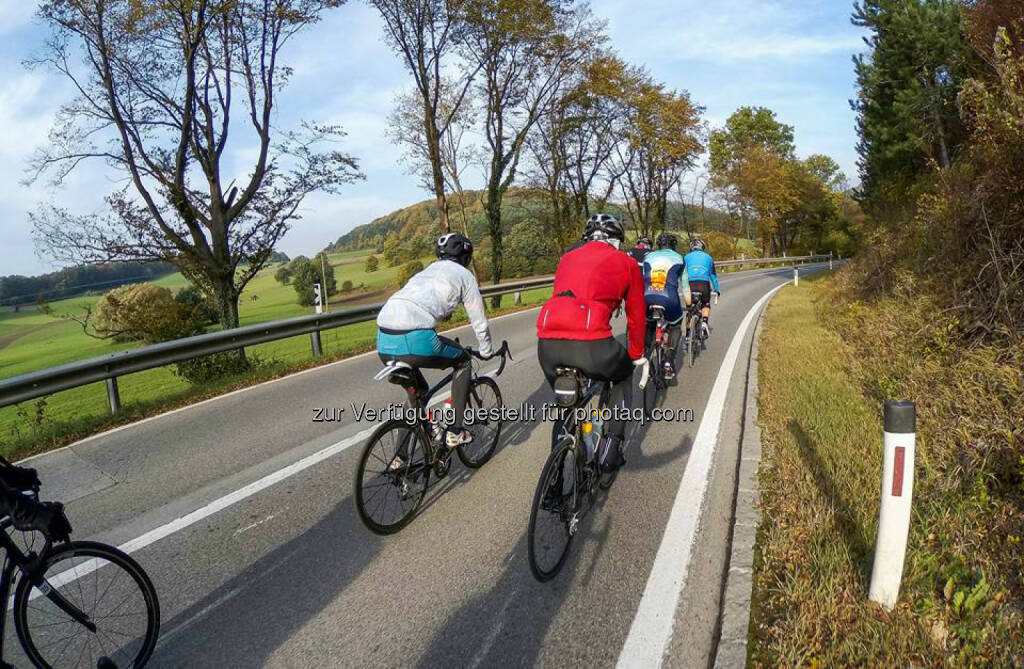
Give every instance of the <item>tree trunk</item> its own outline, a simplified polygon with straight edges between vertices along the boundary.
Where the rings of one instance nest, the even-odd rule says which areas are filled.
[[[489,233],[492,243],[492,277],[494,285],[501,282],[503,266],[503,242],[501,212],[501,202],[503,194],[497,179],[492,177],[491,181],[488,185],[487,202],[485,209]],[[501,296],[493,296],[492,301],[492,308],[499,308],[501,303]]]
[[[443,233],[447,233],[451,231],[449,219],[448,203],[445,191],[443,169],[440,151],[440,139],[438,135],[435,116],[428,101],[425,107],[424,124],[428,154],[431,166],[434,193],[439,212],[440,221]]]
[[[231,276],[221,277],[213,287],[218,315],[218,321],[222,329],[226,330],[239,327],[238,304],[239,295],[236,290]]]

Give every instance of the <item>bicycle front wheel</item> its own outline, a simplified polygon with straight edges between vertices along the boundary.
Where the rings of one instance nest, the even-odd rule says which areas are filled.
[[[14,622],[17,635],[30,661],[39,668],[94,667],[105,656],[119,669],[143,667],[154,650],[159,632],[160,618],[157,594],[148,576],[134,559],[114,547],[94,542],[81,541],[70,543],[52,552],[41,565],[36,579],[25,576],[19,579],[14,598]]]
[[[580,472],[577,466],[577,456],[572,435],[567,437],[550,454],[544,467],[535,492],[528,530],[528,552],[531,571],[538,581],[545,582],[557,575],[565,561],[575,533],[581,492]]]
[[[461,444],[456,448],[460,459],[467,467],[478,468],[487,462],[492,456],[497,446],[503,424],[503,402],[498,385],[492,378],[482,376],[473,380],[469,393],[467,409],[473,412],[473,423],[466,425],[466,429],[473,435],[473,440],[466,444]]]
[[[368,529],[378,534],[391,534],[400,530],[411,521],[425,494],[430,474],[425,441],[420,428],[400,419],[395,419],[382,424],[372,435],[361,457],[355,476],[355,497],[357,512]]]

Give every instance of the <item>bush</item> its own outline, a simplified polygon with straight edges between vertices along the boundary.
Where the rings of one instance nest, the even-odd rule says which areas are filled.
[[[174,297],[175,302],[186,306],[194,310],[197,317],[200,318],[204,325],[215,323],[218,318],[217,312],[206,297],[194,286],[191,285],[178,291]]]
[[[379,266],[379,261],[375,255],[370,255],[366,260],[364,268],[364,272],[371,273],[377,271]]]
[[[150,283],[141,283],[117,288],[109,292],[100,299],[90,320],[93,327],[99,335],[119,341],[137,341],[151,343],[176,339],[197,334],[202,331],[206,316],[204,308],[184,302],[177,302],[169,289]]]
[[[291,282],[292,272],[288,265],[282,264],[277,270],[274,275],[275,280],[282,285],[286,285]]]
[[[325,273],[327,284],[326,289],[323,293],[324,297],[337,291],[334,267],[325,261],[321,267],[321,258],[323,254],[319,254],[312,260],[302,257],[293,260],[289,267],[292,277],[292,284],[297,294],[298,303],[305,306],[310,306],[314,304],[313,284],[318,283],[323,283]]]
[[[405,285],[413,275],[424,269],[423,265],[419,260],[414,260],[406,263],[399,268],[397,275],[398,286],[401,287]]]
[[[343,281],[342,288],[341,287],[342,292],[348,292],[354,289],[353,282],[350,280]]]
[[[707,246],[708,253],[717,260],[726,260],[738,258],[739,253],[736,238],[718,231],[708,231],[704,234],[703,238]]]
[[[244,373],[261,364],[259,360],[255,358],[251,360],[239,355],[234,351],[218,353],[176,363],[176,374],[192,384],[200,384],[218,380],[228,376]]]

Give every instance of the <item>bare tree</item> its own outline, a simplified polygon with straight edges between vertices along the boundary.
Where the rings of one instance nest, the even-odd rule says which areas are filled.
[[[460,4],[457,0],[370,0],[370,4],[378,10],[384,20],[387,39],[413,77],[418,98],[418,119],[423,128],[420,136],[428,170],[429,186],[434,193],[444,232],[450,231],[449,214],[442,154],[445,138],[465,99],[478,67],[459,70],[460,74],[456,78],[457,65],[452,62],[457,53],[461,25]]]
[[[527,136],[540,118],[549,112],[563,90],[563,84],[583,62],[591,39],[598,29],[585,6],[557,0],[477,0],[467,4],[464,14],[466,30],[463,42],[465,59],[480,70],[479,90],[482,101],[483,128],[489,157],[486,178],[485,212],[492,245],[492,279],[496,284],[502,278],[503,256],[502,200],[515,178]]]
[[[40,4],[39,15],[52,31],[43,56],[34,62],[63,74],[77,90],[77,96],[60,109],[48,146],[37,151],[30,180],[48,172],[58,184],[86,160],[99,158],[125,177],[125,186],[105,197],[111,211],[104,215],[76,215],[52,205],[33,217],[37,249],[57,259],[73,262],[162,259],[172,263],[216,301],[222,327],[238,326],[238,297],[248,281],[264,266],[279,239],[299,217],[298,209],[305,196],[316,191],[335,192],[339,185],[360,177],[355,160],[336,150],[318,152],[318,143],[342,135],[339,128],[305,124],[297,130],[278,133],[271,127],[276,98],[291,72],[279,60],[287,41],[318,20],[323,9],[339,6],[339,0],[170,0],[160,3],[141,3],[130,0],[49,0]],[[251,173],[237,186],[223,174],[222,157],[227,149],[230,135],[255,142],[256,154]]]

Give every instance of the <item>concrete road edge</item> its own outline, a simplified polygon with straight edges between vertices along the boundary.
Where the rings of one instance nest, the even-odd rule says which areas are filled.
[[[761,520],[758,474],[762,455],[761,432],[758,423],[758,368],[759,340],[764,317],[769,301],[760,313],[752,336],[750,356],[748,363],[742,434],[740,446],[729,563],[720,612],[720,633],[713,665],[715,669],[730,669],[746,666],[749,627],[751,614],[752,576],[756,536]]]

